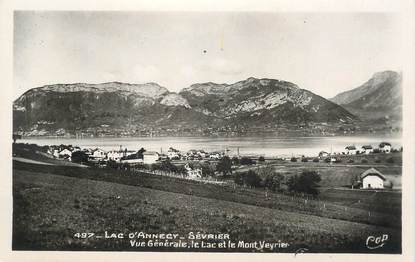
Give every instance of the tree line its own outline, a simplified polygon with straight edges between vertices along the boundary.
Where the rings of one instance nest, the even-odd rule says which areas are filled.
[[[315,171],[304,171],[300,174],[284,174],[276,172],[272,166],[266,166],[257,170],[252,169],[245,172],[239,173],[235,173],[234,178],[234,182],[237,184],[254,188],[264,188],[273,192],[285,192],[307,194],[315,196],[319,194],[319,183],[321,180],[321,176]]]

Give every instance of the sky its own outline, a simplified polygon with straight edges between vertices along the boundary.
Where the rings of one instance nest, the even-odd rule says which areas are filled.
[[[71,11],[14,11],[14,94],[16,98],[29,89],[49,84],[66,83],[99,83],[115,81],[133,83],[155,82],[175,92],[194,84],[203,82],[232,83],[251,77],[286,80],[326,98],[331,98],[340,92],[352,89],[364,83],[376,72],[387,70],[402,71],[402,25],[398,15],[391,13],[296,13],[234,12],[173,12]]]

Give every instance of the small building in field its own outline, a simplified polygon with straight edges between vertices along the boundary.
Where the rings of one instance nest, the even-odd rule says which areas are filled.
[[[200,157],[205,158],[209,155],[209,154],[203,150],[199,150],[197,153]]]
[[[71,151],[67,149],[64,149],[58,153],[58,156],[59,158],[70,159],[70,158],[72,154],[72,152]]]
[[[164,154],[159,154],[158,156],[158,160],[162,161],[167,160],[169,159],[168,155]]]
[[[363,147],[362,145],[361,152],[365,154],[369,154],[373,153],[373,147],[370,145],[364,145]]]
[[[179,160],[181,157],[181,155],[180,151],[174,148],[170,147],[167,152],[167,155],[169,159],[175,160]]]
[[[345,147],[346,151],[346,154],[350,155],[354,155],[357,154],[357,148],[353,145]]]
[[[88,155],[88,161],[92,162],[93,163],[99,163],[99,162],[104,160],[106,156],[106,152],[104,150],[96,148],[96,149],[90,151],[90,154],[86,154]]]
[[[387,142],[383,142],[379,144],[379,151],[385,153],[390,153],[392,148],[391,149],[391,144]]]
[[[210,152],[210,157],[211,159],[215,159],[219,160],[219,159],[223,158],[224,154],[221,152],[212,152],[211,154]]]
[[[151,151],[147,151],[143,153],[143,163],[146,164],[152,164],[156,163],[159,159],[159,154],[157,152]]]
[[[188,163],[187,165],[186,163],[185,168],[187,172],[188,177],[192,179],[198,179],[202,177],[202,169],[200,168],[196,168],[192,169],[189,165]]]
[[[48,153],[52,155],[53,155],[54,158],[59,158],[59,150],[57,149],[52,149],[54,148],[50,149],[49,149]]]
[[[102,159],[106,157],[106,152],[104,150],[100,149],[96,148],[98,149],[93,150],[92,153],[92,157],[96,158],[97,159]]]
[[[341,161],[340,158],[335,157],[331,157],[329,158],[331,163],[337,163]]]
[[[181,156],[179,152],[175,151],[170,151],[170,149],[167,153],[168,158],[173,160],[177,160],[180,159],[180,155]]]
[[[325,158],[329,156],[329,153],[324,151],[320,151],[319,153],[319,157],[321,158]]]
[[[113,150],[114,151],[109,151],[107,154],[107,159],[110,160],[116,161],[120,161],[123,156],[124,156],[124,152],[123,151],[119,151]]]
[[[383,189],[384,187],[384,183],[386,179],[381,172],[374,168],[370,168],[361,174],[360,177],[362,184],[362,188],[365,189]]]

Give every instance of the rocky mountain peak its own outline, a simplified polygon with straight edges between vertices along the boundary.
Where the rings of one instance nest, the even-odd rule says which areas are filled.
[[[182,106],[186,108],[191,108],[187,100],[178,94],[174,93],[169,93],[168,95],[164,96],[164,98],[159,103],[167,106]]]
[[[351,90],[343,92],[330,99],[332,101],[343,106],[351,112],[359,116],[364,119],[377,119],[385,117],[399,119],[401,118],[402,104],[402,96],[401,83],[402,77],[400,73],[393,71],[383,71],[376,73],[367,81],[360,86]]]

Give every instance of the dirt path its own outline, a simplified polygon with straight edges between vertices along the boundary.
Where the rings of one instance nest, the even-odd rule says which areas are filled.
[[[46,165],[55,165],[55,164],[44,162],[33,160],[25,158],[19,157],[13,157],[13,160],[21,162],[33,164]]]
[[[46,162],[35,160],[30,159],[22,157],[13,157],[13,160],[16,161],[33,164],[43,165],[62,166],[72,166],[79,167],[88,168],[89,166],[84,165],[67,161],[53,159],[47,160],[51,162]]]

